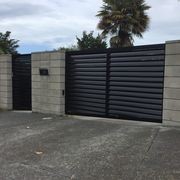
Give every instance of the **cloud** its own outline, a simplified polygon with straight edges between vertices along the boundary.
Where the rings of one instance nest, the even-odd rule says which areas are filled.
[[[75,42],[76,35],[80,36],[83,30],[95,30],[99,19],[95,17],[97,12],[100,8],[102,4],[102,0],[74,0],[70,1],[64,0],[30,0],[1,0],[0,3],[1,10],[0,15],[1,24],[0,25],[1,31],[4,31],[8,30],[12,31],[13,38],[19,39],[21,44],[20,52],[31,52],[33,44],[34,44],[38,51],[38,47],[46,47],[49,49],[53,49],[62,46],[68,46]],[[177,0],[147,0],[147,3],[152,7],[148,13],[149,13],[151,19],[150,30],[144,34],[144,39],[136,39],[136,44],[147,44],[164,42],[167,40],[180,38],[179,36],[180,28],[179,23],[180,25],[180,2]],[[29,44],[29,49],[27,48]],[[22,48],[25,47],[26,49]]]
[[[45,6],[44,7],[41,5],[42,6],[38,5],[23,3],[19,3],[13,4],[9,2],[10,3],[0,3],[1,10],[0,13],[0,18],[3,20],[11,18],[12,19],[19,17],[21,17],[34,14],[39,14],[47,11],[48,10],[50,9]]]
[[[95,30],[97,22],[95,15],[99,8],[101,4],[101,0],[74,0],[70,2],[65,0],[50,0],[52,1],[44,0],[30,0],[32,1],[22,0],[18,1],[14,0],[1,0],[0,5],[3,9],[0,14],[1,26],[1,31],[4,31],[8,30],[12,31],[14,38],[19,39],[21,43],[26,44],[47,45],[51,48],[56,48],[60,46],[67,46],[73,43],[75,40],[76,35],[80,35],[83,30]]]
[[[136,39],[136,44],[146,44],[163,43],[168,40],[173,40],[180,39],[180,10],[179,12],[180,6],[180,1],[176,0],[157,0],[159,1],[153,0],[147,0],[147,2],[151,7],[148,14],[149,14],[151,20],[150,23],[150,27],[148,31],[144,34],[144,38],[142,39]]]

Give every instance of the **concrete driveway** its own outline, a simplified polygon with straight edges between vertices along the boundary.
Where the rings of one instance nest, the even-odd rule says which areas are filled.
[[[180,179],[180,129],[171,127],[162,127],[157,125],[142,123],[136,123],[115,121],[91,120],[91,121],[79,119],[54,117],[51,119],[47,118],[43,119],[47,115],[26,113],[4,112],[0,112],[0,180],[68,180],[72,179],[83,180],[147,180],[169,180]]]

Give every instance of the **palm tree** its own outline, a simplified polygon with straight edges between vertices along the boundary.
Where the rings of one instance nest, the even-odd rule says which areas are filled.
[[[108,33],[111,37],[110,42],[111,47],[116,48],[122,47],[133,46],[134,40],[134,36],[141,38],[143,37],[142,33],[143,33],[148,29],[149,25],[149,18],[146,12],[146,10],[150,9],[150,5],[149,7],[145,2],[145,0],[103,0],[103,5],[97,15],[100,19],[98,26],[99,29],[102,30],[102,35],[106,36]]]

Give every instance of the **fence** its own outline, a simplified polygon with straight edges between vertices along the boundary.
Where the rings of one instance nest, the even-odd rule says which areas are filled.
[[[96,52],[67,52],[66,79],[66,90],[65,88],[65,52],[48,52],[32,53],[31,57],[32,85],[32,111],[37,112],[64,115],[64,107],[66,103],[66,113],[68,114],[97,116],[102,117],[107,117],[158,122],[162,122],[166,124],[180,124],[180,41],[167,42],[165,45],[159,45],[129,48],[118,50],[112,50]],[[9,110],[13,109],[13,91],[12,84],[14,83],[12,71],[12,59],[11,55],[0,55],[0,109],[4,109]],[[64,93],[66,91],[66,102],[64,99]],[[42,75],[47,71],[49,75]]]

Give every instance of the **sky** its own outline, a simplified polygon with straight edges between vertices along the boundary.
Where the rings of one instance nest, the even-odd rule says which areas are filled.
[[[20,48],[17,50],[21,53],[28,53],[38,51],[44,51],[56,49],[59,47],[67,47],[76,43],[76,36],[81,37],[83,30],[99,32],[97,28],[97,24],[99,20],[95,15],[96,15],[102,5],[102,0],[70,0],[72,1],[64,0],[0,0],[0,31],[4,32],[8,30],[12,32],[12,38],[20,40],[19,42]],[[144,39],[139,39],[135,38],[135,45],[154,44],[163,43],[168,40],[176,40],[180,39],[180,0],[146,0],[147,4],[151,6],[151,8],[148,12],[150,19],[150,26],[148,30],[144,35]]]

